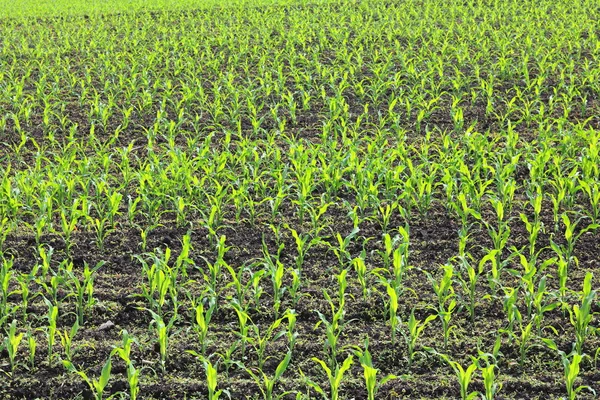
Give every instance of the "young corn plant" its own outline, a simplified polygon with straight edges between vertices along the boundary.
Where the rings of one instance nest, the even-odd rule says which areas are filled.
[[[231,398],[228,391],[224,389],[217,389],[218,383],[218,373],[216,368],[211,363],[208,359],[200,355],[193,353],[191,353],[197,356],[201,359],[204,366],[205,372],[208,391],[208,400],[218,400],[224,394]]]
[[[246,293],[247,293],[249,286],[252,282],[252,280],[246,284],[243,283],[244,272],[245,272],[247,268],[241,267],[237,268],[237,269],[230,265],[226,262],[222,260],[221,264],[228,271],[231,278],[231,282],[226,285],[226,288],[234,287],[235,297],[233,297],[237,303],[241,304],[245,304]],[[232,298],[231,295],[227,297]]]
[[[19,346],[23,338],[24,334],[21,332],[17,332],[17,327],[16,320],[13,320],[9,326],[8,333],[4,340],[3,347],[8,354],[10,370],[10,375],[13,376],[17,367],[16,357]]]
[[[533,222],[530,222],[528,218],[525,214],[521,213],[520,217],[524,224],[529,235],[528,237],[529,245],[529,260],[533,259],[536,255],[536,245],[538,240],[539,234],[542,229],[542,224],[539,218],[535,218]],[[537,198],[541,199],[541,195]]]
[[[40,246],[37,248],[39,257],[41,260],[41,264],[35,264],[37,269],[39,266],[40,275],[38,279],[40,283],[41,282],[46,281],[49,273],[51,270],[51,263],[52,257],[54,250],[51,246],[48,246],[48,250],[46,250],[45,246]]]
[[[288,341],[288,345],[291,351],[293,351],[295,347],[298,334],[297,330],[296,332],[297,315],[294,309],[288,309],[285,315],[287,318],[287,329],[286,334]]]
[[[500,274],[505,264],[504,262],[499,264],[498,261],[499,255],[499,251],[494,249],[489,251],[479,262],[478,269],[479,275],[483,274],[486,265],[489,261],[491,268],[486,273],[488,284],[492,292],[492,295],[497,295],[498,287],[501,285]]]
[[[409,248],[409,234],[408,227],[399,227],[398,230],[400,234],[400,241],[397,248],[393,251],[392,264],[392,278],[395,289],[403,287],[403,282],[405,274],[410,267],[408,264]]]
[[[505,204],[500,200],[492,198],[490,201],[496,215],[496,221],[488,222],[484,221],[484,224],[492,241],[494,254],[496,258],[496,263],[499,267],[502,264],[501,259],[501,255],[508,242],[511,230],[509,225],[509,221],[505,219]]]
[[[34,335],[32,331],[28,331],[27,336],[27,340],[29,352],[29,357],[28,359],[29,363],[28,367],[30,371],[33,371],[35,367],[35,358],[37,346],[37,342]]]
[[[580,373],[580,364],[585,356],[575,351],[568,354],[558,349],[558,347],[555,342],[550,339],[543,339],[544,343],[551,349],[559,353],[563,367],[563,374],[568,400],[575,400],[581,391],[586,390],[590,391],[595,397],[596,395],[595,390],[589,386],[585,385],[576,386],[576,381]]]
[[[418,339],[427,326],[433,321],[437,318],[437,315],[430,315],[424,320],[418,320],[415,316],[415,311],[414,307],[411,311],[411,314],[407,322],[407,326],[408,334],[404,334],[407,345],[408,350],[408,354],[409,368],[411,367],[417,352],[415,351]]]
[[[568,308],[567,294],[568,288],[567,289],[568,273],[568,263],[563,256],[559,254],[556,261],[557,267],[557,275],[559,282],[558,296],[558,300],[564,313]]]
[[[24,323],[27,323],[28,315],[28,307],[31,301],[33,301],[38,295],[38,293],[30,291],[30,285],[34,282],[39,269],[38,268],[37,263],[29,273],[17,275],[16,277],[19,284],[20,288],[19,292],[21,296],[21,301],[22,319]]]
[[[339,286],[338,293],[338,302],[337,307],[325,289],[323,290],[323,294],[331,309],[331,320],[327,319],[323,314],[318,311],[319,320],[313,329],[317,329],[322,324],[324,325],[326,334],[325,349],[325,353],[328,354],[331,368],[333,369],[337,366],[338,346],[339,337],[343,329],[343,327],[351,321],[344,321],[345,309],[345,293],[347,284],[346,277],[347,270],[343,270],[337,277]]]
[[[53,272],[49,282],[44,282],[39,279],[35,282],[39,283],[46,293],[45,294],[49,296],[53,304],[60,305],[64,299],[60,298],[59,300],[59,294],[62,294],[61,287],[65,282],[65,278],[63,273],[64,269],[59,267],[57,272]]]
[[[579,261],[574,254],[575,246],[581,236],[589,232],[595,232],[600,226],[599,224],[592,223],[581,229],[576,233],[578,226],[582,219],[582,218],[572,222],[567,213],[564,213],[560,216],[565,227],[564,236],[565,244],[560,245],[551,240],[551,246],[557,254],[565,259],[570,266],[579,266]]]
[[[459,256],[464,256],[470,234],[469,232],[475,223],[469,220],[474,219],[476,221],[481,221],[482,217],[478,212],[467,204],[467,198],[465,193],[461,192],[456,196],[456,200],[452,199],[452,193],[454,182],[452,177],[448,174],[443,180],[447,187],[448,206],[459,216],[461,222],[459,232]]]
[[[96,235],[96,244],[100,251],[104,251],[105,247],[104,246],[106,240],[109,234],[115,230],[115,228],[112,228],[110,220],[107,218],[93,218],[89,217],[89,222],[92,226]]]
[[[70,295],[76,299],[76,311],[77,317],[80,323],[85,325],[85,320],[86,312],[89,312],[93,307],[96,302],[93,295],[94,289],[94,276],[96,273],[105,263],[104,261],[100,261],[95,267],[90,269],[88,264],[84,262],[83,274],[83,278],[81,279],[76,276],[72,270],[67,270],[66,273],[68,277],[65,282],[71,290],[71,294]]]
[[[169,338],[172,329],[178,317],[177,312],[175,312],[166,324],[162,316],[149,309],[145,309],[152,315],[152,320],[150,325],[154,330],[158,340],[159,356],[160,354],[159,364],[163,373],[166,373],[166,366],[168,358],[168,350]]]
[[[339,393],[343,379],[344,373],[349,370],[353,362],[353,356],[349,355],[341,365],[336,365],[335,369],[330,369],[324,361],[313,356],[312,360],[320,365],[326,374],[329,382],[330,389],[328,395],[323,388],[313,381],[305,377],[305,382],[319,394],[325,400],[339,400]]]
[[[129,400],[136,400],[139,394],[140,389],[139,385],[139,381],[141,370],[136,368],[131,357],[132,344],[138,344],[136,340],[130,336],[126,330],[122,330],[122,343],[121,347],[115,347],[114,352],[122,359],[126,366],[126,375],[129,388]]]
[[[48,308],[48,312],[46,317],[48,322],[48,326],[46,331],[47,337],[48,360],[48,365],[51,366],[53,365],[54,351],[53,353],[57,330],[58,311],[58,307],[53,304],[48,300],[44,299],[45,302]]]
[[[215,354],[224,365],[225,374],[228,375],[232,366],[239,366],[238,361],[234,360],[234,355],[239,349],[239,341],[237,341],[226,347],[224,351],[215,353]]]
[[[274,303],[273,307],[275,311],[275,317],[278,318],[281,305],[282,298],[286,288],[283,284],[283,280],[285,269],[283,264],[280,260],[281,251],[284,249],[284,244],[281,244],[278,249],[276,256],[271,256],[266,244],[263,239],[262,249],[264,258],[264,265],[266,268],[271,279],[273,291],[273,299]]]
[[[258,369],[262,371],[266,362],[270,358],[267,354],[267,348],[268,344],[273,342],[284,336],[288,336],[289,329],[282,329],[277,331],[283,321],[288,319],[288,323],[295,324],[295,317],[292,313],[293,320],[289,320],[287,313],[286,315],[276,320],[261,334],[261,328],[250,320],[251,325],[250,325],[254,335],[248,339],[254,349],[258,359]]]
[[[194,318],[192,322],[192,327],[198,337],[201,348],[201,355],[204,356],[206,351],[209,326],[214,312],[216,308],[216,300],[212,297],[208,299],[208,306],[205,310],[204,302],[203,299],[199,299],[193,302],[196,304],[194,308]]]
[[[496,371],[499,367],[494,363],[488,362],[488,358],[494,355],[486,353],[481,355],[478,364],[478,368],[482,375],[484,387],[484,391],[481,395],[483,400],[494,400],[494,399],[503,386],[502,383],[497,381]],[[485,361],[485,366],[481,362],[482,357]]]
[[[103,400],[104,392],[107,386],[111,376],[112,364],[112,359],[113,353],[111,353],[105,363],[101,371],[100,377],[97,379],[90,378],[85,371],[76,368],[72,362],[67,360],[62,361],[63,365],[68,372],[79,375],[89,387],[95,400]]]
[[[313,208],[309,203],[308,208],[308,213],[311,220],[311,224],[312,234],[316,236],[323,230],[326,225],[323,222],[322,218],[325,214],[330,206],[335,203],[330,202],[328,203],[323,203],[319,207]]]
[[[191,241],[192,239],[190,230],[181,238],[181,249],[180,253],[175,261],[173,268],[177,271],[181,273],[184,278],[188,278],[188,272],[187,270],[188,266],[193,266],[195,265],[194,261],[190,257],[190,253],[193,249]]]
[[[360,256],[353,259],[352,264],[357,275],[358,281],[361,287],[362,295],[364,301],[367,301],[370,291],[367,274],[368,274],[365,262],[365,255],[363,250]]]
[[[72,361],[73,351],[75,350],[72,345],[73,340],[78,331],[80,327],[78,319],[76,320],[70,330],[67,331],[66,329],[62,332],[59,330],[57,330],[65,356],[66,361]]]
[[[289,224],[284,226],[289,230],[295,241],[296,246],[297,250],[297,256],[295,257],[296,265],[296,270],[302,271],[302,267],[304,263],[304,260],[309,251],[313,246],[321,241],[318,237],[312,237],[308,234],[300,234],[294,229],[289,227]]]
[[[503,303],[503,309],[506,315],[508,321],[508,325],[506,329],[509,332],[513,332],[515,323],[522,321],[522,315],[518,308],[518,290],[508,287],[503,289],[505,293]]]
[[[13,307],[9,304],[8,299],[15,292],[11,290],[11,282],[14,274],[13,267],[13,260],[8,260],[2,255],[0,263],[0,329],[4,327],[5,322],[13,313],[16,307]]]
[[[250,331],[250,327],[251,319],[248,313],[248,307],[239,303],[234,299],[231,304],[238,317],[238,331],[234,333],[239,337],[239,341],[241,354],[241,358],[245,358],[244,357],[246,353],[247,344],[251,342]]]
[[[261,284],[262,278],[266,275],[266,271],[263,269],[259,270],[251,273],[250,279],[248,285],[251,285],[252,301],[255,308],[258,309],[260,308],[260,301],[261,297],[264,293],[264,289]],[[294,292],[294,297],[298,294]]]
[[[175,304],[177,279],[177,271],[168,265],[171,253],[168,247],[162,255],[162,251],[148,254],[152,261],[151,265],[141,256],[137,255],[135,256],[142,265],[142,271],[146,278],[146,283],[142,285],[142,291],[141,295],[146,301],[154,312],[163,317],[163,309],[167,301],[168,295]]]
[[[292,308],[296,308],[300,299],[304,296],[308,296],[306,294],[302,294],[300,290],[302,283],[300,272],[298,269],[293,268],[289,268],[288,271],[291,276],[292,281],[288,288],[288,292],[291,298],[292,304]]]
[[[250,368],[242,366],[243,369],[247,372],[257,385],[262,395],[264,400],[274,400],[283,398],[294,392],[290,391],[287,391],[278,395],[274,395],[274,391],[276,384],[280,381],[283,374],[284,374],[288,367],[292,357],[292,352],[288,351],[283,359],[278,365],[272,377],[269,377],[260,366],[257,373]]]
[[[432,285],[437,298],[438,303],[437,307],[433,306],[428,306],[434,310],[435,310],[442,324],[444,341],[444,348],[447,348],[450,334],[455,327],[454,325],[450,325],[452,314],[455,310],[456,306],[455,293],[453,287],[454,268],[450,265],[443,266],[444,274],[439,282],[432,277],[433,276],[426,271],[424,271]]]
[[[574,305],[569,311],[571,324],[574,326],[576,339],[575,344],[575,352],[580,355],[583,354],[583,349],[586,339],[595,330],[589,325],[593,317],[592,306],[596,297],[596,290],[592,290],[592,272],[587,272],[584,279],[582,292],[580,293],[581,301],[581,305]]]
[[[392,255],[399,239],[399,236],[392,238],[391,234],[385,233],[382,241],[384,246],[383,250],[379,250],[377,251],[381,257],[383,262],[383,269],[386,273],[390,269],[392,261]]]
[[[340,233],[336,233],[337,247],[328,243],[329,248],[333,251],[338,259],[339,264],[342,268],[346,268],[352,261],[352,258],[348,249],[351,243],[353,238],[357,235],[360,230],[357,226],[345,237],[342,237]]]
[[[544,302],[544,297],[547,293],[546,288],[546,277],[544,277],[540,280],[537,291],[534,296],[532,300],[534,312],[533,316],[536,329],[540,336],[542,332],[542,326],[541,324],[545,313],[553,310],[560,307],[560,302]]]
[[[504,329],[500,329],[499,332],[507,334],[518,346],[519,352],[519,360],[518,362],[520,367],[523,368],[527,357],[527,353],[529,349],[537,345],[531,341],[534,339],[534,334],[532,333],[532,329],[534,326],[534,321],[530,320],[527,324],[521,319],[521,315],[519,312],[518,317],[519,326],[518,324],[519,331],[515,332],[514,327],[512,330]]]
[[[226,237],[222,234],[216,244],[217,255],[214,263],[209,262],[206,258],[203,258],[208,268],[209,272],[207,275],[204,271],[201,271],[203,275],[204,279],[208,285],[214,296],[217,296],[219,292],[218,287],[218,281],[221,274],[221,270],[225,264],[224,257],[226,252],[231,248],[225,245]]]
[[[72,236],[76,229],[80,219],[84,216],[84,212],[79,209],[79,200],[75,199],[70,209],[66,207],[60,213],[61,221],[61,231],[56,231],[63,238],[65,245],[65,250],[67,255],[70,256],[72,248],[74,244]]]
[[[389,297],[388,306],[389,321],[391,329],[391,339],[392,345],[395,349],[396,341],[396,335],[399,329],[400,321],[398,314],[398,297],[396,289],[386,282],[386,291]]]
[[[475,308],[478,303],[476,293],[477,283],[479,278],[479,274],[472,264],[472,258],[469,254],[462,257],[458,256],[457,261],[459,264],[461,273],[458,276],[459,282],[463,290],[466,295],[462,295],[462,304],[467,310],[469,314],[469,318],[472,326],[475,326]]]
[[[555,262],[554,258],[547,260],[539,266],[539,270],[536,264],[536,259],[528,260],[524,254],[520,253],[519,254],[523,271],[518,271],[510,268],[509,272],[520,279],[525,302],[527,309],[526,315],[527,319],[534,318],[536,327],[539,335],[541,332],[541,323],[544,313],[551,311],[560,305],[558,302],[545,303],[544,298],[548,293],[546,289],[546,276],[541,277],[538,282],[538,275],[546,269],[547,267]]]
[[[388,231],[392,216],[395,210],[396,210],[400,207],[397,201],[383,205],[378,206],[379,215],[372,218],[379,223],[381,229],[384,234],[388,233]]]
[[[478,359],[471,356],[471,364],[468,365],[466,369],[458,362],[451,359],[448,355],[440,353],[430,349],[430,352],[436,354],[451,367],[459,383],[460,389],[460,395],[462,400],[470,400],[474,399],[478,396],[479,392],[469,392],[469,386],[473,378],[473,376],[478,366]]]
[[[377,380],[378,369],[374,368],[370,352],[368,348],[369,344],[368,337],[364,343],[364,350],[361,350],[358,346],[354,352],[358,358],[362,367],[367,391],[367,400],[375,400],[378,392],[384,384],[399,377],[390,374],[384,377],[380,380]]]
[[[593,224],[598,224],[600,221],[600,185],[596,182],[589,182],[583,179],[579,179],[579,185],[586,195],[590,206],[590,210],[586,212],[592,223]]]

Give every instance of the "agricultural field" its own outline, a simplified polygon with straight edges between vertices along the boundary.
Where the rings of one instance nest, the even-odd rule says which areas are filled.
[[[600,2],[593,0],[366,0],[352,1],[250,0],[0,1],[0,399],[486,399],[596,399],[600,394],[600,83]]]

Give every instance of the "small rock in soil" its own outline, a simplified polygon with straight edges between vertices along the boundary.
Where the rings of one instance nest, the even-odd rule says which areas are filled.
[[[111,321],[109,320],[105,322],[98,327],[98,331],[106,331],[110,330],[115,327],[115,324]]]

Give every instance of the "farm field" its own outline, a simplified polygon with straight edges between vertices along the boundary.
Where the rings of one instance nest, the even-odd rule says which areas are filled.
[[[5,399],[486,399],[596,399],[600,394],[600,68],[600,1],[533,0],[275,1],[133,0],[0,2],[0,398]]]

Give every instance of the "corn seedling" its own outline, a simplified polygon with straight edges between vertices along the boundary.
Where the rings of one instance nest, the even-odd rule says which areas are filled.
[[[240,344],[241,356],[243,358],[245,354],[247,345],[251,340],[249,333],[250,331],[250,327],[251,319],[247,311],[247,307],[243,306],[235,300],[231,304],[237,315],[238,319],[238,330],[235,334],[240,338],[239,340]]]
[[[497,382],[495,370],[499,368],[494,364],[488,364],[484,366],[480,365],[479,369],[481,372],[484,384],[484,393],[482,393],[482,400],[493,400],[502,387],[502,383]]]
[[[95,303],[95,300],[93,295],[94,289],[94,276],[99,269],[106,263],[101,260],[95,267],[90,269],[87,263],[84,262],[83,275],[83,279],[78,278],[72,271],[66,271],[68,278],[66,281],[67,286],[71,288],[72,294],[71,294],[76,300],[76,311],[78,320],[81,324],[85,324],[85,314],[91,310]]]
[[[208,333],[211,319],[216,307],[216,302],[214,298],[208,298],[208,308],[205,308],[203,299],[198,299],[195,301],[196,305],[194,309],[194,317],[192,326],[198,336],[198,339],[201,346],[201,353],[204,357],[206,349]]]
[[[388,306],[389,321],[391,329],[391,336],[392,344],[395,345],[396,343],[396,334],[399,328],[400,321],[398,315],[398,300],[397,291],[390,284],[386,283],[386,291],[389,297]]]
[[[438,303],[437,307],[431,306],[431,308],[437,312],[438,317],[442,323],[444,342],[444,348],[447,348],[450,334],[455,327],[454,325],[450,325],[450,321],[453,313],[456,307],[455,293],[453,287],[454,268],[450,265],[443,266],[444,273],[439,283],[431,276],[428,272],[424,271],[432,284]]]
[[[415,356],[417,352],[415,351],[418,339],[428,325],[438,317],[435,315],[430,315],[424,320],[419,320],[416,318],[414,313],[415,309],[414,308],[411,310],[411,314],[408,320],[406,326],[409,333],[404,335],[406,340],[408,351],[409,368],[412,364]]]
[[[313,329],[317,329],[322,323],[325,328],[326,335],[325,348],[325,353],[328,354],[331,368],[335,368],[337,364],[338,346],[339,337],[343,329],[343,327],[351,321],[344,321],[345,309],[345,296],[346,282],[345,277],[348,270],[343,270],[338,276],[339,289],[338,296],[338,304],[336,306],[326,290],[323,290],[323,294],[331,309],[331,318],[330,320],[324,315],[318,311],[319,320]]]
[[[8,354],[11,374],[14,374],[15,370],[17,366],[16,357],[18,349],[24,335],[22,332],[17,333],[16,320],[13,320],[9,326],[8,334],[4,340],[3,348],[5,349]]]
[[[112,364],[112,353],[111,353],[105,363],[101,371],[100,377],[98,379],[94,379],[88,376],[85,371],[77,369],[72,362],[65,360],[62,361],[63,365],[68,372],[79,375],[88,386],[93,394],[95,400],[102,400],[104,392],[111,376]]]
[[[516,332],[502,329],[498,331],[506,334],[518,345],[519,353],[519,366],[523,367],[525,363],[528,350],[533,346],[536,346],[536,344],[532,343],[533,338],[532,329],[534,326],[534,322],[533,320],[527,323],[526,323],[519,319],[519,331],[521,332]]]
[[[463,400],[468,400],[475,399],[479,393],[477,392],[469,392],[469,386],[473,378],[473,373],[477,370],[478,360],[471,356],[471,364],[468,365],[466,369],[458,362],[453,360],[448,356],[430,349],[430,351],[436,354],[452,368],[459,383],[461,398]]]
[[[78,319],[76,320],[70,330],[65,330],[62,332],[59,330],[57,330],[65,356],[66,361],[72,361],[72,358],[74,349],[72,345],[72,342],[80,327]]]
[[[46,331],[47,339],[48,359],[48,363],[50,367],[53,363],[54,353],[53,351],[56,338],[57,328],[58,311],[58,307],[54,305],[48,300],[44,299],[45,302],[48,308],[48,312],[46,317],[48,322],[48,326]]]
[[[29,370],[31,371],[34,369],[35,365],[35,358],[37,346],[37,342],[34,335],[32,331],[28,331],[27,336],[28,345],[29,353],[28,362],[29,360]]]
[[[263,239],[262,249],[264,258],[264,264],[268,272],[271,279],[273,291],[273,298],[275,314],[275,317],[278,318],[281,305],[282,298],[286,288],[283,284],[283,278],[285,269],[283,264],[280,260],[281,251],[285,248],[283,244],[278,247],[277,255],[272,257]]]
[[[357,226],[345,237],[341,237],[340,233],[336,233],[337,247],[333,245],[329,244],[329,248],[333,251],[338,259],[340,267],[344,268],[353,261],[348,249],[353,238],[357,235],[360,230]]]
[[[114,352],[122,359],[126,366],[126,374],[129,387],[129,396],[130,400],[136,400],[140,390],[139,385],[139,381],[141,370],[136,368],[131,357],[132,344],[137,344],[137,341],[129,335],[127,331],[123,329],[122,334],[122,347],[115,347]]]
[[[159,363],[164,374],[166,371],[166,365],[168,357],[168,351],[169,337],[172,333],[171,331],[178,317],[176,311],[166,324],[162,316],[149,309],[145,309],[152,315],[152,320],[150,325],[154,330],[157,338],[160,359]]]
[[[571,324],[574,325],[576,338],[575,345],[575,350],[579,355],[583,354],[583,347],[586,339],[594,329],[589,325],[593,317],[593,313],[591,312],[591,308],[596,296],[596,290],[592,290],[592,275],[589,271],[584,278],[583,289],[580,295],[581,297],[581,306],[575,304],[569,311]]]
[[[364,251],[359,258],[358,256],[352,260],[352,264],[357,275],[357,278],[360,284],[362,292],[363,300],[366,301],[368,297],[370,291],[368,285],[366,263],[365,265]]]
[[[316,383],[309,379],[306,379],[306,383],[325,399],[328,400],[339,400],[339,393],[343,379],[344,373],[349,369],[353,362],[353,356],[349,355],[341,365],[337,365],[333,370],[329,368],[325,362],[317,358],[312,358],[312,360],[320,365],[326,374],[329,382],[330,390],[328,394]]]
[[[373,366],[371,354],[368,349],[369,342],[367,337],[364,344],[364,349],[357,348],[355,351],[355,355],[357,356],[362,367],[367,391],[367,400],[375,400],[377,393],[381,387],[390,381],[399,378],[394,375],[387,375],[378,381],[377,378],[378,370]]]
[[[292,392],[285,392],[279,395],[275,395],[273,394],[275,386],[278,383],[288,367],[292,357],[291,351],[288,351],[285,357],[278,365],[273,376],[270,379],[260,366],[257,373],[250,368],[244,367],[245,370],[251,377],[257,385],[265,400],[281,399]]]
[[[458,261],[461,268],[461,274],[458,276],[459,282],[466,296],[463,297],[462,305],[468,310],[470,320],[473,327],[475,323],[475,308],[477,304],[476,291],[479,274],[465,254],[464,258],[459,256]]]
[[[570,354],[567,354],[559,349],[555,342],[549,339],[544,339],[544,343],[551,349],[559,353],[563,367],[564,381],[566,387],[567,397],[568,400],[575,400],[578,393],[584,390],[589,390],[595,397],[596,393],[592,388],[586,385],[576,386],[576,381],[580,372],[580,364],[585,356],[575,351]]]
[[[258,359],[258,369],[262,371],[265,363],[270,357],[266,355],[267,345],[272,342],[277,340],[288,333],[288,331],[283,329],[278,331],[277,330],[283,321],[289,317],[285,316],[274,321],[266,330],[262,329],[264,332],[262,335],[260,327],[250,321],[251,325],[250,326],[253,332],[253,336],[248,339],[254,349]]]

